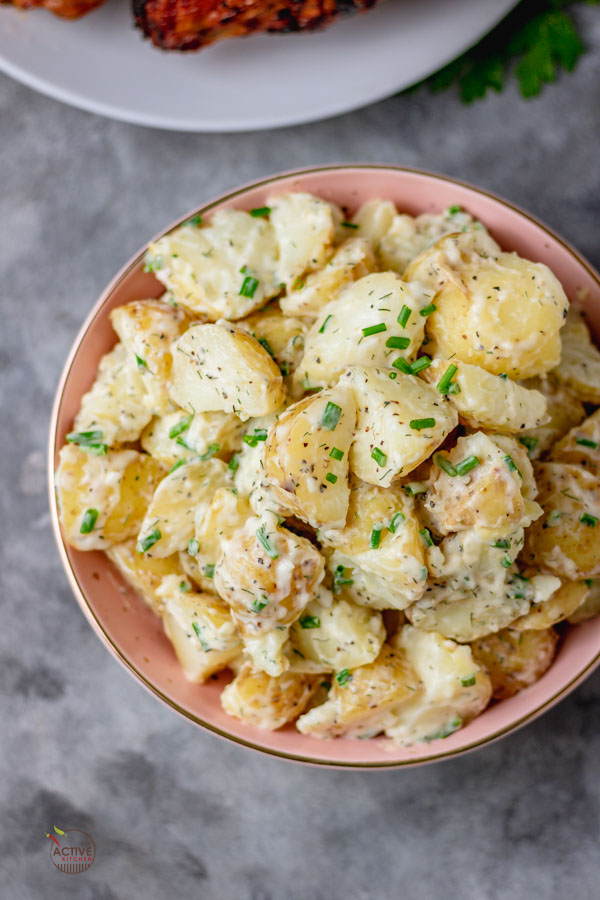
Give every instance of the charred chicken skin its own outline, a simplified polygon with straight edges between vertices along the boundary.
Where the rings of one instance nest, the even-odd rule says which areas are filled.
[[[366,11],[374,6],[377,0],[133,0],[134,13],[137,25],[154,44],[164,49],[196,50],[226,38],[239,37],[261,32],[287,32],[310,31],[325,27],[344,13],[355,11]]]
[[[106,1],[104,0],[0,0],[0,3],[11,3],[15,6],[22,9],[45,8],[59,17],[67,19],[77,19],[101,5]]]

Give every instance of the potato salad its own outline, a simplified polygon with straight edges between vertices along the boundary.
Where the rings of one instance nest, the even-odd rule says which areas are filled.
[[[303,192],[269,197],[260,209],[219,209],[204,220],[197,215],[149,246],[144,265],[165,289],[159,299],[139,298],[110,312],[117,343],[103,358],[60,452],[56,483],[63,534],[78,551],[103,550],[124,578],[157,615],[188,680],[199,684],[227,669],[220,701],[227,714],[261,730],[293,727],[316,738],[384,736],[401,746],[448,737],[486,709],[535,683],[552,664],[563,629],[600,613],[600,403],[600,357],[581,312],[571,308],[561,285],[548,266],[502,250],[483,224],[457,206],[416,217],[402,213],[387,199],[375,199],[353,212]]]

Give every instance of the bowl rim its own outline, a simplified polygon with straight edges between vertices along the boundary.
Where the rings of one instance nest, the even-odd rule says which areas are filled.
[[[292,177],[339,171],[370,170],[397,172],[422,176],[465,188],[501,204],[531,222],[564,247],[588,273],[600,288],[600,274],[577,249],[546,224],[516,204],[493,192],[457,178],[433,171],[406,166],[366,163],[343,163],[292,169],[251,181],[222,194],[189,211],[153,237],[125,263],[100,294],[75,337],[59,378],[50,418],[48,440],[48,489],[52,528],[64,571],[81,611],[101,641],[117,660],[144,688],[185,719],[225,740],[266,755],[308,765],[336,769],[383,770],[407,768],[457,757],[494,742],[515,731],[537,718],[567,696],[600,664],[600,649],[594,658],[554,694],[538,706],[487,736],[457,748],[404,760],[362,762],[314,758],[264,746],[226,731],[192,713],[167,696],[133,665],[109,636],[93,610],[71,564],[60,525],[54,477],[58,418],[67,381],[82,341],[118,285],[142,262],[148,246],[196,214],[204,215],[217,206],[231,201],[252,189],[274,184]]]

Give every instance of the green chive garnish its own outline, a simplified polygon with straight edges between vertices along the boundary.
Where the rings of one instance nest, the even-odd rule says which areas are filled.
[[[386,347],[396,349],[402,350],[408,348],[410,344],[410,338],[398,336],[392,336],[387,339],[386,343]]]
[[[83,432],[72,432],[66,435],[67,442],[77,444],[83,450],[93,455],[100,456],[106,455],[108,449],[108,445],[102,442],[103,434],[102,430],[95,430]]]
[[[427,428],[431,428],[435,426],[435,418],[431,417],[430,418],[416,419],[410,421],[409,425],[411,429],[419,431]]]
[[[449,215],[454,215],[462,211],[461,205],[455,204],[448,207],[447,211]]]
[[[384,466],[387,461],[387,455],[382,451],[378,448],[374,448],[371,454],[371,458],[380,466]]]
[[[412,374],[411,366],[403,357],[399,357],[392,362],[392,366],[398,369],[406,374]]]
[[[475,685],[476,681],[476,674],[474,674],[467,676],[461,678],[461,683],[463,687],[469,687]]]
[[[387,331],[387,327],[385,323],[380,323],[368,327],[362,328],[362,333],[364,337],[367,337],[379,333]]]
[[[251,447],[256,447],[259,441],[260,442],[266,441],[267,435],[267,429],[256,429],[252,435],[248,434],[244,435],[243,438],[244,443],[245,443]]]
[[[140,355],[135,354],[137,365],[139,369],[148,369],[147,364],[145,360],[139,356]]]
[[[251,605],[251,610],[257,613],[261,612],[268,604],[269,601],[265,595],[261,595],[254,599]]]
[[[478,457],[474,455],[472,455],[459,462],[456,466],[456,471],[459,476],[463,476],[476,467],[481,463]]]
[[[388,526],[388,530],[392,533],[395,533],[397,529],[400,524],[405,521],[405,516],[401,511],[397,511],[393,516]]]
[[[311,615],[306,615],[299,618],[299,623],[302,629],[311,629],[320,628],[321,624],[319,617]]]
[[[511,558],[507,556],[506,556],[501,559],[500,563],[504,568],[508,568],[512,566],[513,562]]]
[[[348,668],[340,670],[335,676],[335,679],[340,686],[345,686],[353,677]]]
[[[397,320],[401,327],[405,328],[410,318],[412,311],[405,303],[401,310]]]
[[[404,485],[405,492],[412,496],[415,496],[421,493],[426,493],[428,489],[427,483],[423,482],[411,482]]]
[[[214,577],[215,568],[215,564],[208,564],[204,566],[203,571],[204,576],[210,579]]]
[[[491,543],[492,547],[500,549],[510,549],[510,541],[506,539],[498,539]]]
[[[179,584],[179,590],[184,593],[189,591],[191,589],[191,585],[186,581],[181,581]]]
[[[333,581],[332,590],[334,594],[339,594],[343,585],[352,585],[354,582],[352,578],[348,578],[345,573],[346,571],[344,565],[338,565],[333,575]]]
[[[341,221],[341,226],[346,228],[353,229],[357,229],[359,228],[359,224],[354,223],[347,221],[343,221],[342,223]]]
[[[434,456],[434,461],[438,467],[442,469],[445,473],[452,477],[456,476],[458,474],[455,466],[445,457],[438,453]]]
[[[185,222],[184,225],[193,226],[197,227],[201,225],[203,220],[201,215],[197,214]]]
[[[430,547],[434,545],[434,543],[428,528],[424,528],[419,530],[419,534],[423,542],[426,547]]]
[[[188,543],[187,552],[190,556],[195,557],[199,550],[199,543],[196,538],[191,538]]]
[[[389,371],[388,376],[391,380],[396,380],[397,378],[397,372],[390,372]]]
[[[182,466],[188,461],[187,458],[183,457],[178,460],[175,463],[170,470],[168,474],[172,473]]]
[[[270,539],[267,535],[264,526],[261,526],[256,533],[256,538],[265,550],[269,557],[274,560],[278,558],[279,554]]]
[[[444,374],[440,380],[437,385],[437,390],[442,394],[447,394],[449,390],[452,380],[458,369],[457,365],[451,364],[446,370]]]
[[[162,536],[161,530],[157,528],[150,533],[138,543],[138,552],[146,552],[160,540]]]
[[[333,314],[328,314],[324,320],[320,328],[319,327],[319,332],[320,334],[324,333],[324,332],[329,321],[333,316],[331,315]]]
[[[509,471],[516,472],[522,479],[522,475],[511,456],[507,454],[502,458],[505,464]]]
[[[189,428],[193,418],[193,415],[189,415],[189,416],[181,420],[174,426],[170,429],[169,434],[169,439],[174,439]]]
[[[372,530],[370,537],[370,543],[369,545],[371,549],[375,549],[379,548],[380,544],[381,537],[381,533],[384,527],[380,525],[375,525]]]
[[[239,292],[239,295],[252,299],[257,288],[260,282],[255,277],[246,275]]]
[[[598,521],[597,517],[587,513],[585,513],[580,517],[580,522],[588,526],[593,527],[597,525]]]
[[[97,520],[99,513],[98,509],[90,508],[85,511],[85,512],[81,522],[80,531],[81,534],[88,534],[92,532]]]
[[[432,303],[420,310],[419,312],[422,317],[426,317],[432,314],[437,309],[436,304]]]
[[[527,450],[530,457],[534,451],[539,443],[539,439],[534,437],[522,436],[518,438],[520,444],[522,444]]]
[[[320,422],[322,427],[328,430],[335,430],[339,421],[342,411],[340,406],[328,400]]]
[[[342,460],[345,452],[341,450],[336,447],[333,447],[329,454],[330,457],[338,461]]]
[[[220,451],[220,445],[216,443],[211,443],[203,454],[199,456],[200,461],[205,461],[211,459],[214,455]]]
[[[412,362],[410,366],[411,374],[415,375],[429,367],[431,364],[431,360],[429,356],[425,355]]]
[[[590,448],[595,449],[599,448],[598,442],[589,439],[584,437],[576,437],[576,444]]]
[[[332,484],[336,483],[339,477],[329,471],[326,475],[326,481]]]
[[[228,464],[228,470],[235,473],[239,467],[239,453],[234,453],[231,458]]]
[[[500,378],[504,380],[508,379],[508,375],[507,373],[503,373],[499,375],[499,379]]]
[[[267,206],[263,206],[265,207],[261,207],[255,208],[250,210],[250,214],[252,217],[259,218],[269,216],[272,210]]]

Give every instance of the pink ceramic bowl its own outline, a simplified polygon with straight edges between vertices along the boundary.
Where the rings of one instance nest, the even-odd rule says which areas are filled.
[[[600,662],[600,618],[568,630],[552,667],[538,682],[513,698],[493,705],[466,727],[447,738],[408,748],[398,748],[385,739],[324,741],[299,734],[292,725],[273,733],[260,731],[224,714],[218,698],[227,676],[201,686],[188,683],[157,618],[125,583],[101,552],[78,552],[65,543],[59,524],[53,481],[58,452],[71,426],[81,398],[94,379],[98,361],[116,342],[108,313],[117,306],[138,298],[159,296],[164,290],[154,276],[143,272],[144,247],[120,271],[99,298],[78,335],[60,379],[52,415],[49,446],[50,502],[56,539],[69,581],[86,618],[115,657],[154,695],[190,721],[240,745],[291,760],[338,767],[365,768],[404,767],[452,757],[489,743],[529,722],[563,698],[593,670]],[[577,252],[545,226],[521,210],[486,192],[438,175],[390,166],[361,165],[324,167],[274,176],[234,191],[189,212],[165,232],[197,213],[206,214],[225,205],[247,209],[262,206],[270,192],[300,190],[312,192],[353,210],[367,200],[378,197],[393,200],[400,210],[413,214],[438,211],[457,203],[484,222],[502,247],[548,265],[560,279],[573,303],[583,296],[592,326],[600,337],[600,276]]]

